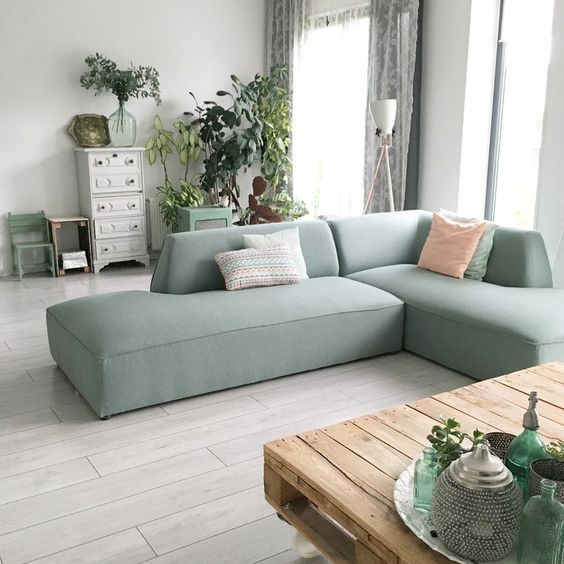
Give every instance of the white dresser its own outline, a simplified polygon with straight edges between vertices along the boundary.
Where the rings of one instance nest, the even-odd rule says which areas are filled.
[[[145,222],[144,203],[143,148],[110,148],[97,149],[83,148],[75,148],[79,193],[80,213],[88,217],[91,222],[93,270],[96,273],[109,264],[115,262],[135,260],[149,266]]]

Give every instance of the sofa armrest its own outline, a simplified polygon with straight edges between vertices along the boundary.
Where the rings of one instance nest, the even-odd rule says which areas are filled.
[[[551,267],[543,239],[538,231],[514,229],[500,226],[495,232],[493,248],[489,259],[487,274],[483,281],[503,286],[516,287],[549,288],[553,286]]]

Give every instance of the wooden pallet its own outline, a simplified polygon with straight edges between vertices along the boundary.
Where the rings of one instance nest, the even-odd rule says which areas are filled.
[[[543,436],[547,441],[564,437],[564,363],[551,363],[479,383],[373,414],[268,443],[264,448],[264,483],[266,499],[280,515],[316,546],[330,561],[336,563],[385,564],[445,563],[451,561],[431,550],[405,526],[395,511],[393,496],[395,481],[411,461],[420,455],[431,427],[439,421],[441,416],[455,416],[467,430],[478,427],[484,431],[520,432],[522,417],[528,403],[528,392],[536,389],[541,400],[538,408]]]

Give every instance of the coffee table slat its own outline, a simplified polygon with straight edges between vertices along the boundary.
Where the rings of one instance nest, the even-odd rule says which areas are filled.
[[[350,420],[354,424],[380,440],[398,452],[404,455],[410,459],[414,459],[420,455],[422,450],[422,446],[427,444],[427,441],[418,442],[408,437],[396,430],[388,426],[382,421],[370,415]]]
[[[374,414],[372,416],[403,435],[416,441],[422,445],[428,445],[427,435],[429,434],[431,427],[437,423],[437,420],[407,406],[405,405],[381,411]]]
[[[441,401],[445,400],[444,403],[450,403],[447,398],[453,396],[465,401],[468,405],[473,414],[481,413],[486,410],[502,418],[500,425],[505,431],[518,435],[522,430],[522,419],[527,406],[527,396],[522,393],[522,399],[525,405],[517,405],[505,401],[500,397],[491,393],[486,397],[484,397],[485,392],[480,388],[475,388],[472,386],[469,388],[462,388],[455,390],[449,395],[442,394],[435,397]],[[554,407],[542,401],[538,409],[539,413],[542,419],[542,427],[539,431],[544,440],[550,441],[561,432],[562,425],[544,416],[545,409]],[[512,389],[502,386],[508,390]],[[508,424],[503,424],[504,420]]]
[[[328,462],[327,463],[333,466],[347,478],[361,489],[394,508],[393,497],[393,492],[396,480],[384,473],[372,463],[347,448],[322,431],[312,431],[297,435]]]
[[[537,391],[544,401],[559,408],[559,392],[562,387],[562,385],[555,381],[544,377],[537,373],[525,370],[518,373],[515,373],[505,376],[499,378],[499,382],[515,389],[528,393],[533,390]]]
[[[564,365],[560,363],[550,363],[544,365],[540,367],[534,367],[529,370],[545,377],[545,378],[549,378],[558,382],[564,385]]]
[[[395,480],[411,461],[412,457],[403,454],[397,451],[351,421],[336,425],[331,426],[323,429],[323,432],[342,445]],[[420,446],[416,447],[420,450]]]
[[[491,432],[503,430],[483,422],[467,413],[446,405],[431,397],[408,404],[410,408],[426,414],[437,422],[441,422],[441,420],[450,417],[454,418],[461,423],[462,427],[471,433],[476,427],[485,432]]]
[[[445,415],[452,413],[456,410],[457,412],[466,414],[471,413],[473,419],[477,420],[477,424],[480,429],[488,425],[495,429],[502,430],[516,434],[522,431],[522,422],[523,411],[516,413],[512,412],[502,416],[493,411],[494,405],[492,401],[479,403],[469,401],[453,393],[443,393],[432,397],[432,400],[439,402],[443,405],[443,411]]]
[[[499,405],[513,405],[517,406],[522,415],[525,411],[528,404],[528,392],[517,390],[498,381],[494,380],[486,380],[471,386],[472,393],[476,393],[476,397],[483,397]],[[538,407],[538,411],[541,422],[546,418],[560,425],[564,425],[564,410],[544,401],[541,395],[541,401]],[[467,388],[461,388],[458,390],[467,390]]]

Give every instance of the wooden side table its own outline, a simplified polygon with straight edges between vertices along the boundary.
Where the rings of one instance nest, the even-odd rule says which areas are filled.
[[[91,272],[92,263],[90,229],[88,217],[78,216],[71,217],[48,217],[47,219],[49,230],[49,234],[51,241],[54,245],[55,253],[56,276],[65,276],[65,270],[59,264],[58,258],[60,253],[60,232],[64,224],[73,223],[77,226],[78,232],[79,246],[80,250],[85,251],[88,263],[88,266],[80,268],[84,272]]]

